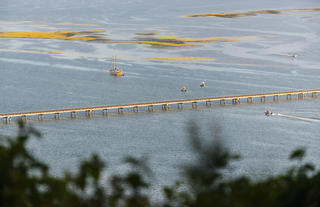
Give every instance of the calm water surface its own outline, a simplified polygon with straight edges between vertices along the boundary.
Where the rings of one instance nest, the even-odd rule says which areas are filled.
[[[320,88],[320,66],[319,62],[320,42],[320,11],[284,11],[279,14],[257,14],[253,16],[232,18],[212,17],[187,18],[183,15],[206,13],[246,12],[256,10],[320,8],[319,0],[295,1],[206,1],[146,1],[142,0],[124,1],[67,1],[63,0],[49,1],[2,0],[0,4],[0,32],[47,32],[104,30],[100,35],[103,41],[79,41],[55,39],[15,38],[0,38],[0,113],[46,110],[51,109],[105,105],[244,94]],[[282,117],[264,117],[263,112],[267,109],[283,114],[306,117],[320,118],[319,99],[312,100],[220,107],[213,107],[209,109],[146,113],[72,120],[33,123],[43,134],[43,139],[31,142],[30,147],[36,155],[51,165],[53,173],[58,174],[77,165],[78,161],[88,157],[91,153],[96,152],[109,163],[110,169],[115,171],[123,169],[123,165],[119,164],[124,155],[147,155],[160,185],[167,183],[177,176],[177,167],[186,162],[192,160],[186,129],[190,120],[194,120],[200,125],[204,136],[211,136],[212,126],[218,123],[223,127],[225,143],[233,151],[243,156],[233,173],[260,176],[280,171],[291,165],[287,160],[289,152],[299,146],[307,147],[309,160],[317,162],[320,155],[319,122],[304,121]],[[138,33],[157,33],[143,36],[147,38],[183,38],[196,39],[216,37],[234,38],[239,41],[190,42],[197,46],[170,47],[145,43],[108,43],[104,41],[137,41]],[[107,72],[113,55],[118,55],[119,65],[125,70],[125,76],[120,78],[111,77]],[[195,57],[212,58],[209,60],[151,60],[155,57]],[[14,125],[6,126],[0,125],[0,134],[13,134],[17,131]],[[180,93],[180,89],[184,84],[190,90],[185,94]],[[206,81],[207,87],[202,89],[198,86],[202,81]],[[295,59],[289,54],[299,54]]]

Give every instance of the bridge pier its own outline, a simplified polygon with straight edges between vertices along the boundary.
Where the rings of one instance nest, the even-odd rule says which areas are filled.
[[[20,118],[20,120],[25,122],[26,120],[27,122],[27,116],[26,115],[22,115]]]
[[[299,93],[298,95],[298,99],[303,99],[304,98],[304,94],[303,93]]]
[[[149,112],[153,111],[153,105],[148,105],[148,110]]]
[[[118,112],[119,114],[124,112],[124,108],[118,108]]]
[[[291,94],[287,94],[286,97],[287,101],[289,98],[291,100],[292,99],[292,95]]]
[[[279,96],[278,95],[274,95],[273,97],[273,101],[278,101],[279,100]]]
[[[253,97],[248,97],[247,99],[247,103],[253,103]]]
[[[220,105],[223,104],[225,105],[226,104],[225,99],[221,99],[223,100],[220,100]]]
[[[317,97],[318,95],[318,93],[316,92],[312,92],[312,97]]]
[[[266,101],[266,97],[265,96],[261,96],[261,102],[265,102]]]
[[[197,107],[197,102],[192,102],[192,109],[198,108]]]
[[[107,115],[108,111],[108,109],[103,109],[102,112],[103,117],[105,115]]]
[[[178,109],[182,110],[184,106],[183,103],[178,103],[177,106]]]
[[[233,99],[232,100],[232,104],[240,104],[240,98],[235,98]]]
[[[38,121],[42,121],[43,119],[43,114],[38,114]]]
[[[138,106],[134,106],[136,107],[133,107],[133,112],[138,112]]]
[[[60,113],[55,113],[54,115],[54,119],[57,120],[57,119],[60,120]]]
[[[76,118],[76,112],[72,111],[74,112],[70,112],[70,118]]]
[[[8,117],[3,117],[3,122],[4,124],[8,124],[10,122],[10,118]]]
[[[93,110],[86,110],[85,112],[85,116],[90,117],[92,117],[94,114]]]
[[[206,101],[206,106],[210,106],[211,108],[212,102],[210,101]]]
[[[167,104],[162,104],[162,110],[166,110],[165,111],[169,110],[169,105]]]

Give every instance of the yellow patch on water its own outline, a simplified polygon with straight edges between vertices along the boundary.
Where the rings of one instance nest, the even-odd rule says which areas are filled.
[[[236,41],[241,41],[239,40],[234,38],[224,37],[210,37],[208,38],[157,38],[160,39],[168,39],[174,41],[191,42],[205,42],[222,41],[227,41],[231,42]]]
[[[280,14],[280,10],[263,10],[259,11],[248,11],[248,13],[255,14]]]
[[[217,17],[230,18],[245,17],[250,16],[254,16],[257,14],[279,14],[283,11],[320,11],[320,8],[308,8],[304,9],[281,9],[263,10],[254,11],[242,12],[222,13],[208,13],[200,14],[186,15],[183,17],[208,17],[213,16]]]
[[[157,32],[152,32],[148,33],[135,33],[138,35],[155,35],[159,33]]]
[[[249,16],[253,16],[256,14],[244,13],[239,13],[235,12],[233,13],[207,13],[201,14],[187,15],[183,16],[186,17],[205,17],[212,16],[228,18],[242,17]]]
[[[195,44],[176,43],[168,42],[153,41],[135,40],[119,40],[115,41],[105,41],[105,43],[139,43],[155,45],[166,46],[180,47],[185,46],[195,46]]]
[[[199,43],[208,42],[222,41],[226,42],[230,42],[241,41],[245,39],[247,39],[250,37],[217,37],[199,38],[178,38],[170,36],[165,36],[167,37],[155,37],[151,38],[145,37],[141,37],[137,38],[137,39],[145,41],[150,41],[162,43],[176,44],[183,45],[191,45],[187,42]],[[196,44],[192,44],[193,46]]]
[[[100,38],[102,32],[106,32],[103,30],[91,30],[89,31],[71,31],[49,32],[0,32],[0,38],[23,38],[46,39],[50,39],[71,40],[87,41],[92,40],[102,40],[102,38]],[[117,40],[103,41],[106,43],[139,43],[155,45],[168,46],[176,47],[187,46],[193,46],[196,44],[187,44],[184,42],[179,40],[177,43],[177,41],[173,39],[168,41],[165,41],[161,39],[153,39],[151,40],[144,39],[140,40]],[[90,36],[85,36],[88,35]]]
[[[64,54],[64,52],[46,52],[49,54]]]
[[[73,31],[62,31],[57,33],[67,34],[71,34],[70,33],[75,35],[76,34],[92,34],[105,32],[105,30],[91,30],[89,31],[81,31],[77,32]]]
[[[88,37],[84,36],[74,36],[77,35],[96,35],[102,32],[104,32],[104,30],[93,30],[91,31],[79,31],[81,32],[75,31],[70,31],[50,32],[0,32],[0,38],[26,38],[45,39],[52,39],[71,40],[78,40],[82,41],[95,40],[99,39],[99,37],[91,37],[93,36]]]
[[[198,38],[178,38],[171,36],[160,36],[162,37],[156,36],[158,37],[139,37],[135,38],[138,40],[124,41],[105,41],[108,43],[143,43],[155,45],[172,46],[176,47],[187,46],[195,46],[199,45],[193,43],[199,43],[218,42],[230,42],[243,41],[258,38],[255,36],[233,37],[218,37]]]
[[[194,43],[202,43],[218,41],[231,42],[247,40],[253,37],[219,37],[197,38],[179,38],[172,36],[151,36],[157,34],[156,32],[144,33],[136,33],[145,35],[132,40],[108,40],[102,37],[104,30],[90,30],[88,31],[70,31],[48,32],[0,32],[0,38],[23,38],[46,39],[73,40],[82,41],[89,41],[96,40],[96,42],[105,43],[127,43],[146,44],[159,46],[174,47],[183,47],[198,46]],[[50,54],[61,54],[59,53],[47,53]]]
[[[202,57],[150,57],[146,59],[154,60],[169,61],[186,61],[193,60],[210,61],[215,60],[214,58]]]
[[[40,51],[28,50],[24,50],[8,49],[0,49],[0,53],[1,51],[8,52],[15,52],[24,53],[28,53],[43,54],[64,54],[64,52],[58,52],[54,51],[50,52],[51,51],[47,52],[49,51]]]

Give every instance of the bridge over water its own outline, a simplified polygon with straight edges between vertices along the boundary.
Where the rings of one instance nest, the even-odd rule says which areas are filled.
[[[109,113],[116,113],[120,114],[126,112],[132,112],[147,111],[151,112],[157,110],[168,111],[172,107],[174,107],[181,110],[185,107],[191,107],[194,109],[198,107],[198,104],[202,104],[209,107],[213,105],[221,105],[230,104],[235,105],[240,104],[244,102],[249,104],[256,103],[263,103],[267,101],[273,101],[275,102],[281,99],[288,100],[299,100],[303,99],[307,97],[314,98],[319,96],[320,89],[315,89],[313,90],[307,90],[284,92],[267,93],[257,94],[253,94],[233,96],[217,97],[193,99],[177,100],[164,101],[156,102],[150,102],[130,104],[116,105],[112,105],[89,107],[77,108],[61,109],[40,111],[11,113],[0,114],[0,118],[2,118],[4,124],[8,124],[12,120],[17,120],[21,119],[24,120],[32,119],[36,119],[40,121],[45,119],[52,119],[59,120],[63,117],[69,116],[71,118],[75,118],[78,116],[83,116],[90,117],[94,115],[94,112],[99,112],[103,115],[107,115]]]

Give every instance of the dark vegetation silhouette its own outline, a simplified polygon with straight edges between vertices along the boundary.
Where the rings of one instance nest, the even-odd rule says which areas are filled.
[[[26,147],[28,140],[33,136],[40,137],[40,133],[20,121],[18,135],[14,137],[0,137],[0,207],[15,207],[34,206],[49,207],[53,206],[84,207],[90,206],[95,207],[103,206],[112,207],[209,207],[217,206],[222,207],[228,206],[243,207],[276,206],[293,207],[297,206],[306,207],[315,207],[320,206],[320,171],[315,170],[314,164],[302,162],[306,151],[302,149],[295,150],[288,158],[296,163],[293,167],[281,174],[258,180],[244,176],[233,178],[226,177],[223,172],[232,160],[236,160],[240,157],[232,154],[218,141],[221,136],[217,127],[212,142],[202,141],[198,126],[192,122],[188,129],[191,142],[195,153],[196,161],[182,168],[182,174],[179,180],[171,186],[163,187],[163,201],[152,201],[148,193],[152,181],[151,172],[145,160],[132,157],[126,157],[123,161],[132,167],[127,173],[110,175],[105,181],[101,176],[105,166],[104,162],[96,155],[92,155],[90,159],[82,162],[79,168],[73,173],[66,173],[60,177],[50,175],[48,165],[38,160]]]

